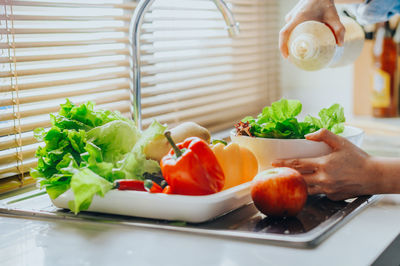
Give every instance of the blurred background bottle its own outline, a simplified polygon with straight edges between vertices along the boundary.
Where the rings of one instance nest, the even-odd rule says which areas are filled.
[[[377,24],[375,43],[373,49],[374,70],[373,72],[372,99],[373,117],[394,117],[398,115],[399,103],[399,90],[397,64],[398,59],[397,50],[397,46],[392,37],[393,35],[393,31],[390,27],[389,22]]]
[[[398,101],[399,99],[399,104],[398,114],[400,114],[400,22],[400,16],[398,16],[397,26],[396,24],[395,27],[393,39],[397,47],[397,79],[399,95]]]
[[[299,68],[310,71],[322,69],[326,67],[334,67],[343,66],[354,62],[355,60],[360,54],[362,50],[364,41],[364,32],[361,26],[356,21],[349,17],[345,16],[341,16],[340,19],[346,30],[343,46],[337,46],[335,37],[331,29],[323,23],[315,21],[307,21],[297,25],[290,35],[288,43],[289,53],[289,60]]]

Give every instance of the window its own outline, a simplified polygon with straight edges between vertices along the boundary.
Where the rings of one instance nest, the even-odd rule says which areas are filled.
[[[133,1],[115,0],[92,1],[88,0],[60,1],[21,1],[7,0],[1,6],[0,33],[1,58],[0,71],[0,193],[34,182],[26,172],[37,163],[34,154],[38,144],[33,136],[33,128],[50,126],[49,113],[57,112],[59,106],[67,97],[76,104],[90,100],[96,102],[98,108],[117,110],[130,117],[131,103],[129,85],[129,42],[128,35],[130,18],[137,3]],[[235,122],[246,115],[258,113],[262,107],[279,97],[279,59],[277,49],[278,15],[278,1],[258,0],[226,0],[241,28],[240,35],[232,39],[228,36],[222,17],[211,0],[156,0],[144,19],[141,38],[142,110],[143,126],[148,125],[153,118],[172,126],[182,121],[194,121],[215,132],[231,128]]]

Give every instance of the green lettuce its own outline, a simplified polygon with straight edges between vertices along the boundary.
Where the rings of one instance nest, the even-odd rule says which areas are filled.
[[[65,104],[61,104],[59,113],[51,116],[52,127],[47,131],[41,128],[34,130],[35,137],[40,141],[44,141],[45,146],[37,148],[36,155],[38,162],[37,168],[31,169],[31,175],[36,178],[41,188],[45,188],[49,196],[54,199],[68,190],[72,190],[74,194],[74,200],[69,203],[70,209],[76,213],[89,207],[94,195],[104,196],[112,187],[112,182],[117,179],[122,179],[126,178],[144,180],[144,173],[157,173],[161,171],[158,162],[147,159],[143,151],[145,144],[163,134],[166,127],[155,121],[143,132],[137,129],[132,121],[124,117],[119,113],[106,110],[95,110],[93,102],[88,102],[78,106],[67,100]]]
[[[77,213],[82,210],[87,210],[91,203],[93,196],[96,194],[103,197],[113,187],[112,183],[109,182],[89,169],[83,168],[72,176],[70,185],[72,190],[74,194],[74,201],[70,201],[68,205],[70,209],[75,213]]]
[[[241,122],[248,122],[249,124],[251,134],[256,137],[268,138],[291,139],[304,139],[307,134],[312,133],[322,128],[330,130],[336,134],[343,132],[345,119],[343,107],[338,104],[335,104],[328,108],[322,109],[319,113],[319,118],[308,116],[302,121],[298,121],[297,116],[301,113],[302,107],[301,101],[282,99],[272,103],[271,106],[266,106],[259,115],[255,118],[251,116],[245,117]]]
[[[344,112],[344,108],[342,107],[338,104],[333,104],[331,107],[327,108],[323,108],[319,113],[319,118],[313,117],[309,115],[306,117],[304,121],[317,127],[321,128],[325,128],[331,131],[336,134],[341,134],[344,130],[344,125],[345,119]]]

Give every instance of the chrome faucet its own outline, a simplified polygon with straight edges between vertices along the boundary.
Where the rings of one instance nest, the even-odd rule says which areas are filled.
[[[130,56],[131,60],[130,65],[131,69],[130,74],[130,88],[133,96],[132,103],[132,115],[136,125],[141,130],[141,85],[140,62],[140,31],[143,21],[144,15],[155,0],[140,0],[140,1],[135,9],[131,20],[129,32],[130,48]],[[211,0],[222,14],[226,24],[228,32],[231,37],[236,36],[239,32],[239,23],[237,23],[232,13],[223,0]]]

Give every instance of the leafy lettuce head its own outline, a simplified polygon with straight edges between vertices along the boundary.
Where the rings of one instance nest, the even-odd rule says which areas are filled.
[[[322,128],[325,128],[337,134],[343,132],[345,119],[343,108],[339,104],[335,104],[328,108],[322,109],[319,113],[319,118],[308,116],[301,122],[298,121],[297,116],[301,113],[302,105],[300,101],[294,100],[281,99],[281,100],[274,102],[269,106],[264,107],[263,111],[256,118],[249,116],[244,118],[241,122],[249,122],[250,132],[252,136],[267,138],[294,139],[304,139],[307,134],[314,132]]]
[[[129,178],[138,179],[143,179],[144,173],[155,173],[160,171],[159,164],[155,161],[147,159],[143,151],[144,143],[160,136],[166,128],[155,120],[146,131],[142,132],[136,128],[132,121],[124,117],[119,113],[106,110],[95,110],[93,102],[86,102],[78,107],[68,100],[62,104],[59,113],[51,116],[52,127],[48,130],[40,129],[35,129],[35,136],[40,141],[44,141],[45,146],[37,148],[36,155],[38,162],[37,168],[31,169],[31,175],[38,180],[39,185],[46,190],[52,199],[57,197],[69,189],[74,192],[74,201],[69,204],[72,210],[77,213],[88,208],[95,194],[103,196],[112,188],[112,182],[117,179]]]

